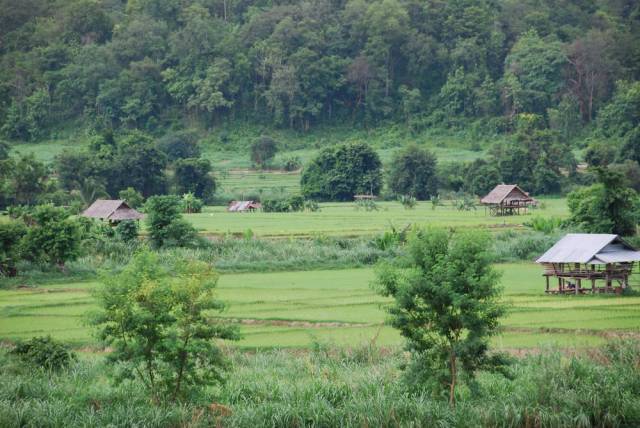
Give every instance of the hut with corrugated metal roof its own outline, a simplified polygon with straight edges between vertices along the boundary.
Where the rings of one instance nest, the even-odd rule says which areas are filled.
[[[112,223],[118,223],[124,220],[139,220],[145,217],[143,214],[132,208],[123,200],[113,200],[97,199],[91,206],[81,213],[81,216],[85,217],[98,219]]]
[[[578,294],[587,293],[614,292],[619,293],[629,286],[629,277],[632,273],[635,262],[640,261],[640,253],[616,234],[586,234],[577,233],[566,235],[535,261],[545,266],[543,275],[546,280],[546,293],[557,294],[573,293]],[[550,288],[550,277],[557,278],[558,288]]]
[[[480,203],[489,208],[489,213],[495,216],[510,215],[526,213],[529,207],[537,204],[537,201],[517,185],[499,184],[491,192],[481,199]]]
[[[252,212],[257,210],[261,208],[261,203],[254,201],[231,201],[226,211],[233,212]]]

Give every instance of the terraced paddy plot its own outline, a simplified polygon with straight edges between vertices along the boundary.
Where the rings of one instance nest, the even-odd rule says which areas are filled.
[[[384,324],[385,314],[382,306],[388,301],[373,292],[369,286],[374,276],[373,269],[352,269],[348,270],[314,271],[222,275],[219,284],[219,296],[230,305],[221,316],[239,324],[244,337],[236,346],[253,348],[306,347],[315,342],[354,345],[370,342],[385,346],[402,344],[402,340],[396,331]],[[504,298],[510,305],[509,313],[503,322],[504,333],[494,339],[495,346],[506,348],[530,348],[553,343],[563,347],[592,346],[603,342],[608,334],[624,333],[640,334],[640,297],[598,296],[545,296],[542,290],[544,286],[538,265],[518,263],[497,266],[503,272]],[[16,339],[48,334],[80,346],[94,342],[90,329],[84,325],[83,315],[96,307],[90,291],[97,286],[97,282],[78,282],[73,284],[63,283],[33,288],[0,291],[0,339]],[[640,285],[637,277],[632,284]]]
[[[300,192],[300,174],[297,172],[263,171],[259,171],[247,169],[231,169],[217,174],[217,182],[219,186],[218,193],[230,194],[241,199],[245,199],[255,197],[255,195],[285,195],[295,194]]]
[[[497,217],[489,216],[482,207],[469,211],[459,211],[451,203],[438,207],[434,210],[429,202],[419,202],[414,210],[405,210],[399,202],[379,202],[377,211],[358,210],[354,203],[322,203],[320,212],[272,213],[255,212],[251,213],[229,213],[224,206],[205,207],[202,213],[185,215],[187,219],[202,233],[214,235],[222,235],[228,233],[240,235],[249,229],[257,236],[265,237],[284,236],[313,236],[318,234],[348,236],[368,235],[376,234],[389,229],[390,225],[401,228],[411,224],[447,227],[486,227],[498,229],[505,226],[509,227],[519,225],[537,215],[546,216],[566,217],[568,213],[564,199],[551,198],[543,200],[543,207],[528,215]]]

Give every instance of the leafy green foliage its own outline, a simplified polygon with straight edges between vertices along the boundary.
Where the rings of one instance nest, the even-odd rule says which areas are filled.
[[[302,163],[299,157],[295,156],[288,156],[282,160],[282,168],[286,171],[295,171],[301,168],[302,164]]]
[[[215,179],[211,174],[212,169],[211,162],[206,159],[187,158],[176,161],[174,165],[174,175],[175,189],[178,194],[192,193],[198,198],[208,199],[212,197],[215,191],[216,185]]]
[[[104,285],[97,293],[103,310],[91,321],[98,329],[100,338],[114,349],[107,359],[114,363],[120,363],[119,380],[133,377],[142,382],[156,400],[165,400],[192,399],[206,387],[222,382],[227,364],[226,360],[215,339],[238,339],[237,329],[209,317],[212,311],[222,311],[225,305],[214,297],[218,276],[208,264],[191,260],[178,261],[171,271],[166,269],[155,254],[145,251],[135,255],[133,259],[120,274],[105,278]]]
[[[27,233],[27,226],[21,221],[12,221],[0,222],[0,275],[13,276],[16,274],[16,263],[21,257],[20,244],[22,239]]]
[[[254,142],[251,146],[251,160],[254,164],[263,169],[267,166],[277,153],[277,142],[271,138],[267,136],[262,136]]]
[[[345,201],[352,200],[355,194],[378,194],[382,186],[381,162],[376,152],[368,145],[364,143],[349,143],[323,149],[304,169],[301,179],[302,192],[305,197],[315,200],[326,200]]]
[[[77,258],[81,253],[81,231],[79,223],[76,219],[70,217],[69,213],[63,208],[55,207],[51,205],[36,206],[30,216],[33,223],[29,228],[23,243],[23,255],[32,260],[55,264],[63,269],[66,262]]]
[[[171,195],[153,196],[148,199],[145,204],[146,219],[149,229],[149,235],[152,243],[156,248],[167,246],[184,246],[193,244],[197,237],[196,232],[192,225],[182,218],[181,211],[181,198]]]
[[[287,198],[275,199],[265,199],[261,201],[262,207],[263,212],[294,212],[303,211],[305,208],[305,199],[300,195],[293,195]]]
[[[421,200],[427,200],[433,195],[437,193],[438,184],[436,174],[436,165],[437,161],[434,155],[427,150],[419,147],[415,145],[411,145],[395,155],[390,164],[390,168],[388,181],[388,185],[391,191],[399,195],[409,195]]]
[[[59,174],[62,187],[68,190],[76,189],[82,191],[87,184],[91,182],[93,188],[101,187],[101,192],[115,196],[122,190],[131,187],[145,197],[152,195],[165,193],[167,188],[167,180],[165,174],[165,168],[167,164],[167,158],[155,145],[154,141],[147,135],[139,132],[134,132],[116,141],[112,134],[107,133],[94,139],[88,151],[64,152],[55,159],[55,170]],[[88,203],[94,202],[90,199]]]
[[[182,196],[181,202],[182,208],[184,213],[197,213],[201,212],[204,205],[204,202],[200,199],[196,197],[193,193],[187,193]]]
[[[138,227],[137,221],[129,220],[124,220],[119,222],[115,229],[116,236],[124,242],[132,242],[137,240],[139,232]]]
[[[11,353],[17,356],[24,362],[38,368],[43,368],[47,370],[58,370],[69,366],[77,360],[77,355],[65,345],[54,339],[49,336],[44,337],[35,337],[27,341],[17,343]]]
[[[39,199],[48,189],[48,169],[46,165],[36,159],[32,152],[31,154],[21,156],[17,159],[11,158],[4,160],[0,160],[0,207],[4,201],[4,206],[11,205],[33,205],[37,203]]]
[[[471,378],[479,370],[504,369],[505,360],[501,355],[488,353],[488,339],[497,332],[500,317],[506,312],[499,300],[499,274],[492,268],[487,236],[472,232],[458,233],[451,235],[444,230],[417,230],[409,237],[407,259],[379,265],[376,282],[379,292],[394,299],[389,309],[392,324],[407,340],[407,347],[411,354],[411,363],[406,378],[409,383],[419,387],[430,387],[435,391],[449,388],[449,403],[455,405],[455,388],[462,374]]]
[[[167,157],[172,162],[180,159],[199,158],[201,154],[201,149],[197,142],[197,136],[195,133],[187,131],[176,132],[168,133],[158,140],[157,146]]]
[[[135,209],[142,207],[144,203],[144,199],[142,195],[132,187],[127,187],[126,189],[122,190],[118,193],[118,197],[126,202],[130,207]]]
[[[640,212],[640,199],[635,191],[627,186],[624,178],[620,172],[606,168],[599,168],[596,170],[599,182],[589,187],[574,191],[567,196],[567,202],[571,215],[570,221],[591,233],[613,233],[623,235],[635,235]]]
[[[417,204],[417,200],[415,197],[407,195],[402,195],[398,199],[405,209],[414,209]]]

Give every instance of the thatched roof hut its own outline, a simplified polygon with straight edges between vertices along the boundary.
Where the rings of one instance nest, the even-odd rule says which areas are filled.
[[[525,213],[528,207],[536,204],[538,202],[517,185],[499,184],[492,191],[480,200],[481,204],[489,207],[491,215],[507,215],[520,214],[521,208]]]
[[[117,222],[125,220],[139,220],[145,217],[144,215],[136,210],[128,206],[124,200],[110,200],[98,199],[88,208],[81,214],[82,216],[92,218],[113,222]]]

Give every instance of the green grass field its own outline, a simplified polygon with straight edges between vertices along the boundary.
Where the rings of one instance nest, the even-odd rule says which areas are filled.
[[[375,294],[369,286],[374,276],[372,269],[313,271],[222,275],[219,284],[219,296],[230,305],[221,316],[240,323],[243,337],[237,346],[251,348],[309,347],[313,342],[349,345],[371,342],[385,346],[402,344],[402,340],[394,329],[384,325],[385,313],[381,306],[387,301]],[[527,348],[555,344],[562,347],[591,346],[604,342],[606,334],[627,332],[640,334],[640,297],[588,296],[545,296],[539,266],[531,263],[497,265],[503,273],[504,299],[510,306],[509,313],[503,322],[504,332],[494,339],[495,345],[502,348]],[[24,289],[0,290],[0,339],[10,340],[48,334],[80,346],[94,343],[89,327],[84,324],[84,315],[96,306],[90,291],[97,286],[96,281],[55,284]]]
[[[319,234],[349,236],[376,234],[389,229],[390,225],[401,228],[410,224],[449,227],[479,227],[498,228],[506,226],[517,226],[537,215],[548,217],[567,217],[568,211],[564,199],[554,198],[543,199],[543,207],[529,215],[498,217],[489,216],[482,207],[471,211],[459,211],[449,203],[434,210],[429,202],[421,202],[412,210],[405,210],[399,202],[380,202],[378,211],[357,210],[354,203],[322,203],[320,212],[276,213],[229,213],[223,206],[206,207],[201,213],[184,216],[201,232],[214,235],[233,234],[241,234],[250,228],[256,236],[266,237],[279,236],[311,236]]]

